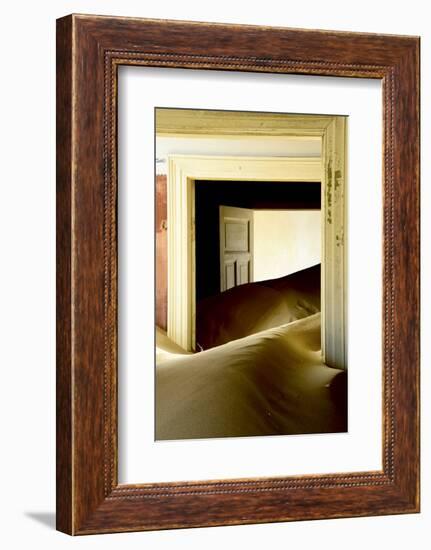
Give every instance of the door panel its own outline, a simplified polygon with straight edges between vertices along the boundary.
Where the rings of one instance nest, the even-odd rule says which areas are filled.
[[[232,221],[225,221],[225,252],[249,252],[249,224],[248,220],[234,222]]]
[[[250,260],[245,261],[239,260],[238,259],[236,263],[237,267],[237,283],[238,285],[245,284],[251,282],[249,272],[250,274]]]
[[[239,285],[248,283],[253,281],[253,211],[249,209],[225,206],[219,206],[220,265],[221,283],[220,290],[224,291]]]
[[[226,261],[225,264],[225,272],[226,290],[227,290],[236,286],[235,261]]]

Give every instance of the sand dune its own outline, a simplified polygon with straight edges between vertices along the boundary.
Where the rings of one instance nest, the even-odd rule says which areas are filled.
[[[202,301],[197,305],[196,320],[197,342],[200,348],[205,350],[248,335],[294,321],[316,313],[320,311],[320,264],[312,267],[278,279],[242,285]]]
[[[321,362],[320,341],[320,312],[274,328],[270,328],[194,355],[187,355],[172,347],[164,336],[164,343],[159,332],[159,346],[161,352],[156,371],[156,439],[169,439],[337,432],[346,430],[345,375],[342,371],[327,367]]]
[[[342,371],[328,367],[322,363],[320,335],[320,265],[278,279],[243,285],[202,301],[197,307],[197,340],[205,351],[194,354],[186,352],[171,342],[161,330],[157,330],[156,409],[156,439],[174,439],[341,432],[346,431],[347,417],[347,399],[346,374]]]

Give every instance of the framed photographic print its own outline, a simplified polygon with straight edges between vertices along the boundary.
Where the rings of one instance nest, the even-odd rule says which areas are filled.
[[[419,39],[414,37],[78,15],[57,20],[57,528],[68,535],[419,512]]]

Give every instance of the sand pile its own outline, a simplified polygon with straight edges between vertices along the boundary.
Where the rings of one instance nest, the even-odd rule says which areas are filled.
[[[261,282],[242,285],[201,301],[197,306],[196,317],[196,340],[198,344],[197,348],[206,350],[224,343],[303,318],[316,313],[320,311],[320,264],[281,278]]]
[[[346,430],[345,375],[342,371],[327,367],[321,362],[320,343],[320,312],[302,319],[257,333],[200,353],[189,355],[168,352],[158,363],[156,371],[156,439],[168,439],[337,432]]]
[[[171,342],[163,331],[157,330],[156,408],[156,439],[174,439],[341,432],[347,429],[347,397],[346,374],[342,371],[328,367],[322,363],[320,335],[320,264],[282,278],[240,286],[205,300],[197,306],[197,340],[205,351],[190,354]]]

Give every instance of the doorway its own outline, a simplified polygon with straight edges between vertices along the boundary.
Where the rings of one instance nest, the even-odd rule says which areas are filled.
[[[320,310],[321,280],[320,273],[321,251],[321,187],[319,182],[278,182],[252,181],[214,181],[196,180],[194,184],[195,194],[195,273],[196,304],[195,329],[196,338],[194,351],[205,349],[213,344],[214,327],[209,328],[213,323],[207,317],[212,315],[213,307],[220,309],[223,300],[240,311],[240,304],[235,301],[237,296],[243,304],[249,291],[254,297],[257,286],[275,287],[270,281],[278,279],[276,285],[287,284],[287,277],[301,271],[303,281],[308,281],[309,288],[303,288],[305,298],[311,291],[314,305]],[[225,310],[226,316],[219,310],[220,324],[225,326],[236,313]],[[313,267],[313,277],[306,271]],[[238,286],[244,286],[239,292],[235,290]],[[252,314],[259,316],[258,310]],[[223,294],[222,300],[217,299]]]
[[[321,204],[321,182],[288,182],[220,180],[196,180],[194,183],[195,213],[195,272],[196,302],[227,289],[223,281],[223,273],[232,283],[232,277],[236,276],[235,284],[240,281],[251,282],[255,281],[254,271],[257,267],[258,280],[262,271],[261,264],[251,261],[247,274],[244,266],[241,273],[233,273],[232,261],[239,260],[234,270],[239,272],[247,262],[249,254],[254,255],[254,219],[258,212],[257,244],[260,251],[265,247],[265,230],[271,217],[270,212],[278,212],[279,218],[282,211],[290,211],[292,217],[302,211],[320,212]],[[319,250],[320,258],[321,240],[316,243],[316,238],[321,238],[320,216],[312,220],[314,228],[313,235],[310,239]],[[231,221],[227,231],[237,230],[226,243],[226,229],[224,230],[225,242],[223,242],[223,229],[222,220],[223,212],[227,213],[227,221]],[[307,262],[299,262],[290,256],[289,260],[293,267],[290,273],[305,267]],[[279,228],[286,231],[288,226],[281,221],[272,228],[272,234]],[[228,264],[223,270],[223,254]],[[295,228],[295,236],[299,234],[300,228]],[[281,275],[279,270],[274,276]],[[318,229],[319,237],[315,234]],[[247,219],[247,226],[243,225]]]

